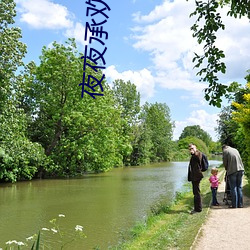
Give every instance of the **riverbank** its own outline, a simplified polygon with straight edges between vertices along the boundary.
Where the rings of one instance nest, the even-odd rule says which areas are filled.
[[[243,185],[244,201],[244,209],[229,209],[227,204],[223,201],[225,196],[225,191],[224,170],[220,170],[220,178],[221,184],[218,190],[218,201],[222,204],[218,207],[210,207],[211,197],[210,184],[207,177],[202,180],[201,185],[201,189],[203,196],[203,210],[200,214],[190,215],[189,213],[192,208],[193,202],[193,196],[191,190],[187,190],[184,193],[177,195],[175,202],[165,211],[163,211],[158,215],[149,216],[148,220],[144,224],[140,224],[132,230],[131,239],[112,249],[117,249],[136,250],[140,249],[144,250],[155,249],[161,250],[168,249],[192,249],[196,250],[205,249],[210,250],[214,249],[214,244],[216,244],[216,249],[238,249],[245,250],[249,249],[250,240],[246,233],[250,230],[250,190],[248,181],[244,179]],[[191,189],[191,185],[187,188]]]
[[[200,229],[207,218],[210,207],[211,197],[210,184],[207,176],[201,181],[201,187],[203,206],[203,210],[200,214],[190,215],[190,212],[193,208],[193,196],[190,182],[185,187],[185,191],[177,194],[175,200],[171,205],[166,207],[162,206],[157,213],[150,215],[144,223],[140,223],[131,230],[130,234],[130,238],[116,247],[110,249],[120,249],[133,250],[144,249],[142,250],[151,249],[157,250],[170,249],[190,249],[198,234]],[[220,178],[223,178],[223,170],[221,170]]]

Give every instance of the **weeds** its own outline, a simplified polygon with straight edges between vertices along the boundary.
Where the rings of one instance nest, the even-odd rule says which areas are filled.
[[[77,224],[74,229],[71,229],[66,231],[62,230],[59,222],[60,218],[65,218],[66,215],[60,214],[58,215],[59,219],[55,218],[49,221],[51,227],[43,227],[38,233],[28,237],[23,241],[11,240],[6,242],[6,246],[4,250],[13,250],[18,249],[16,250],[29,249],[33,250],[50,249],[64,249],[68,245],[77,240],[82,240],[86,238],[86,236],[83,231],[83,226]],[[1,247],[0,250],[3,250]]]

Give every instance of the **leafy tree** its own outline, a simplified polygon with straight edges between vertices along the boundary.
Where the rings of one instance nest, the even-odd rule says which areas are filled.
[[[184,128],[179,138],[179,140],[184,139],[182,138],[193,136],[191,137],[196,137],[203,141],[207,146],[208,148],[212,140],[211,136],[198,125],[194,125],[192,126],[188,126]]]
[[[11,95],[12,97],[15,90],[17,95],[22,89],[18,80],[15,73],[19,67],[24,65],[22,59],[26,53],[26,45],[21,42],[20,40],[22,36],[20,29],[12,25],[14,24],[14,18],[16,15],[15,9],[16,5],[13,0],[2,0],[0,3],[0,66],[0,89],[1,87],[0,96],[0,112],[5,109],[5,105],[9,105],[13,100],[13,96],[10,101]]]
[[[136,85],[130,82],[131,81],[125,82],[121,79],[113,81],[113,91],[115,101],[116,99],[117,106],[121,109],[122,129],[121,133],[123,138],[129,143],[130,143],[132,151],[128,156],[128,150],[124,151],[123,160],[124,165],[137,165],[138,163],[136,159],[138,158],[138,146],[137,148],[138,140],[138,133],[140,130],[140,126],[138,126],[138,115],[140,111],[140,95],[136,88]]]
[[[80,58],[82,55],[78,53],[74,39],[69,39],[65,45],[54,42],[52,48],[43,48],[39,67],[30,62],[28,69],[29,75],[25,78],[30,87],[23,105],[31,107],[30,114],[29,134],[33,141],[41,143],[45,149],[46,153],[56,164],[54,168],[41,169],[41,171],[54,175],[73,175],[89,171],[106,171],[118,165],[122,164],[122,152],[127,151],[131,151],[129,145],[125,144],[126,140],[120,137],[121,123],[120,115],[121,110],[116,107],[112,94],[104,80],[103,85],[105,92],[104,96],[99,97],[95,99],[86,94],[81,99],[81,88],[78,86],[82,79],[83,72],[82,67],[83,63]],[[101,80],[102,71],[95,72],[89,66],[86,71],[86,76],[91,75]]]
[[[221,144],[227,144],[232,146],[238,148],[241,153],[243,153],[245,149],[245,140],[243,139],[244,135],[241,124],[234,119],[233,118],[233,112],[237,110],[236,109],[235,107],[231,105],[232,106],[224,107],[220,113],[218,123],[217,132],[220,136],[220,140]],[[247,104],[246,100],[244,98],[245,95],[250,93],[250,91],[247,87],[245,88],[244,88],[239,84],[235,82],[230,85],[234,85],[233,89],[235,90],[233,91],[231,95],[227,97],[230,102],[235,102],[241,104]],[[248,75],[244,78],[248,81],[250,80],[249,75]]]
[[[211,142],[209,149],[210,153],[215,154],[220,154],[222,151],[221,143],[218,141],[216,142]]]
[[[145,123],[140,123],[137,125],[133,126],[133,139],[132,144],[133,150],[130,156],[130,161],[131,165],[141,165],[150,163],[152,159],[151,160],[151,155],[152,155],[151,151],[153,147],[153,143],[151,139],[151,132],[147,127]]]
[[[140,111],[140,93],[136,90],[136,85],[130,82],[131,81],[125,82],[124,81],[120,79],[114,81],[112,91],[113,89],[114,96],[118,104],[121,106],[122,110],[121,116],[127,120],[129,125],[137,122],[137,118]]]
[[[179,141],[174,141],[173,144],[172,149],[172,153],[171,160],[174,161],[178,161],[189,160],[190,156],[190,154],[189,150],[187,150],[186,146],[188,145],[184,144],[183,148],[179,148],[179,144],[178,146]]]
[[[232,114],[233,120],[239,123],[240,127],[238,130],[238,137],[241,143],[241,146],[240,150],[243,155],[243,158],[246,166],[246,172],[249,178],[250,174],[250,156],[249,158],[250,148],[249,143],[248,143],[250,139],[250,114],[250,82],[248,82],[246,87],[247,91],[246,92],[243,96],[244,102],[242,103],[232,102],[232,106],[236,108],[236,111],[233,111]],[[248,76],[246,79],[249,80]]]
[[[27,124],[25,115],[23,110],[20,106],[19,100],[23,97],[26,86],[24,83],[22,74],[17,72],[20,67],[24,65],[22,60],[26,52],[26,45],[21,42],[20,39],[22,37],[21,30],[13,25],[16,13],[15,8],[15,2],[11,0],[2,0],[0,3],[0,82],[0,137],[0,149],[1,153],[0,168],[0,179],[2,180],[15,182],[20,179],[32,179],[40,166],[46,164],[46,159],[42,147],[38,144],[31,143],[28,139],[26,135]]]
[[[241,153],[248,177],[249,179],[250,169],[250,163],[249,154],[250,150],[248,144],[248,140],[250,132],[249,129],[249,102],[250,90],[249,86],[250,78],[250,73],[244,78],[248,81],[246,87],[242,87],[237,83],[233,83],[236,87],[233,93],[227,98],[231,102],[231,106],[225,107],[221,112],[219,118],[217,131],[220,136],[220,140],[221,144],[225,143],[229,145],[237,148]]]
[[[224,30],[225,26],[222,21],[221,15],[218,7],[222,7],[226,5],[230,5],[230,9],[227,15],[233,16],[236,18],[240,18],[247,15],[250,20],[250,9],[249,0],[220,0],[222,1],[214,0],[200,0],[196,2],[196,10],[189,16],[196,16],[197,18],[196,22],[192,25],[191,29],[193,32],[193,37],[197,38],[198,43],[200,44],[204,43],[203,50],[204,51],[202,55],[198,55],[196,52],[193,61],[196,68],[200,69],[197,75],[201,76],[200,80],[210,83],[209,84],[208,88],[205,89],[205,99],[211,104],[215,106],[221,107],[221,103],[222,101],[221,97],[226,94],[227,91],[231,91],[230,87],[219,82],[218,73],[226,73],[226,66],[223,60],[225,56],[224,52],[216,46],[216,35],[219,30]]]
[[[141,118],[141,122],[144,126],[144,128],[147,132],[151,142],[152,143],[151,154],[150,158],[152,162],[162,161],[166,161],[170,160],[171,154],[172,137],[173,129],[173,124],[171,120],[169,107],[164,103],[160,103],[150,104],[146,102],[142,108]]]
[[[219,140],[223,146],[223,144],[225,144],[230,145],[234,147],[238,147],[237,146],[235,142],[235,136],[239,128],[239,126],[238,122],[237,122],[232,119],[232,110],[230,106],[223,108],[219,115],[218,126],[216,129],[216,130],[219,135]]]

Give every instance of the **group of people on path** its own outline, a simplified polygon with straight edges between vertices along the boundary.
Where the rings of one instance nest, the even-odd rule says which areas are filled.
[[[232,202],[231,203],[230,208],[243,208],[242,182],[242,178],[244,173],[244,166],[240,155],[237,149],[234,148],[227,145],[223,145],[222,148],[223,153],[222,157],[223,159],[223,163],[229,183]],[[192,187],[194,198],[194,209],[190,212],[191,214],[198,213],[202,211],[202,205],[200,187],[200,180],[204,177],[201,170],[202,152],[197,149],[196,145],[192,144],[189,144],[189,148],[191,155],[190,161],[188,169],[188,181],[192,182]],[[211,168],[211,175],[209,179],[211,184],[212,198],[212,206],[219,206],[217,199],[217,190],[220,183],[217,176],[218,172],[218,168]]]

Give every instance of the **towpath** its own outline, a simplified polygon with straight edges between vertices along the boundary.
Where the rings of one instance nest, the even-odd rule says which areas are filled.
[[[208,212],[208,216],[207,221],[203,224],[191,249],[194,250],[218,250],[222,249],[239,250],[250,250],[250,198],[244,196],[244,208],[230,209],[223,201],[225,194],[225,182],[223,181],[220,185],[218,189],[218,193],[217,197],[220,204],[220,206],[216,207],[211,207]]]

